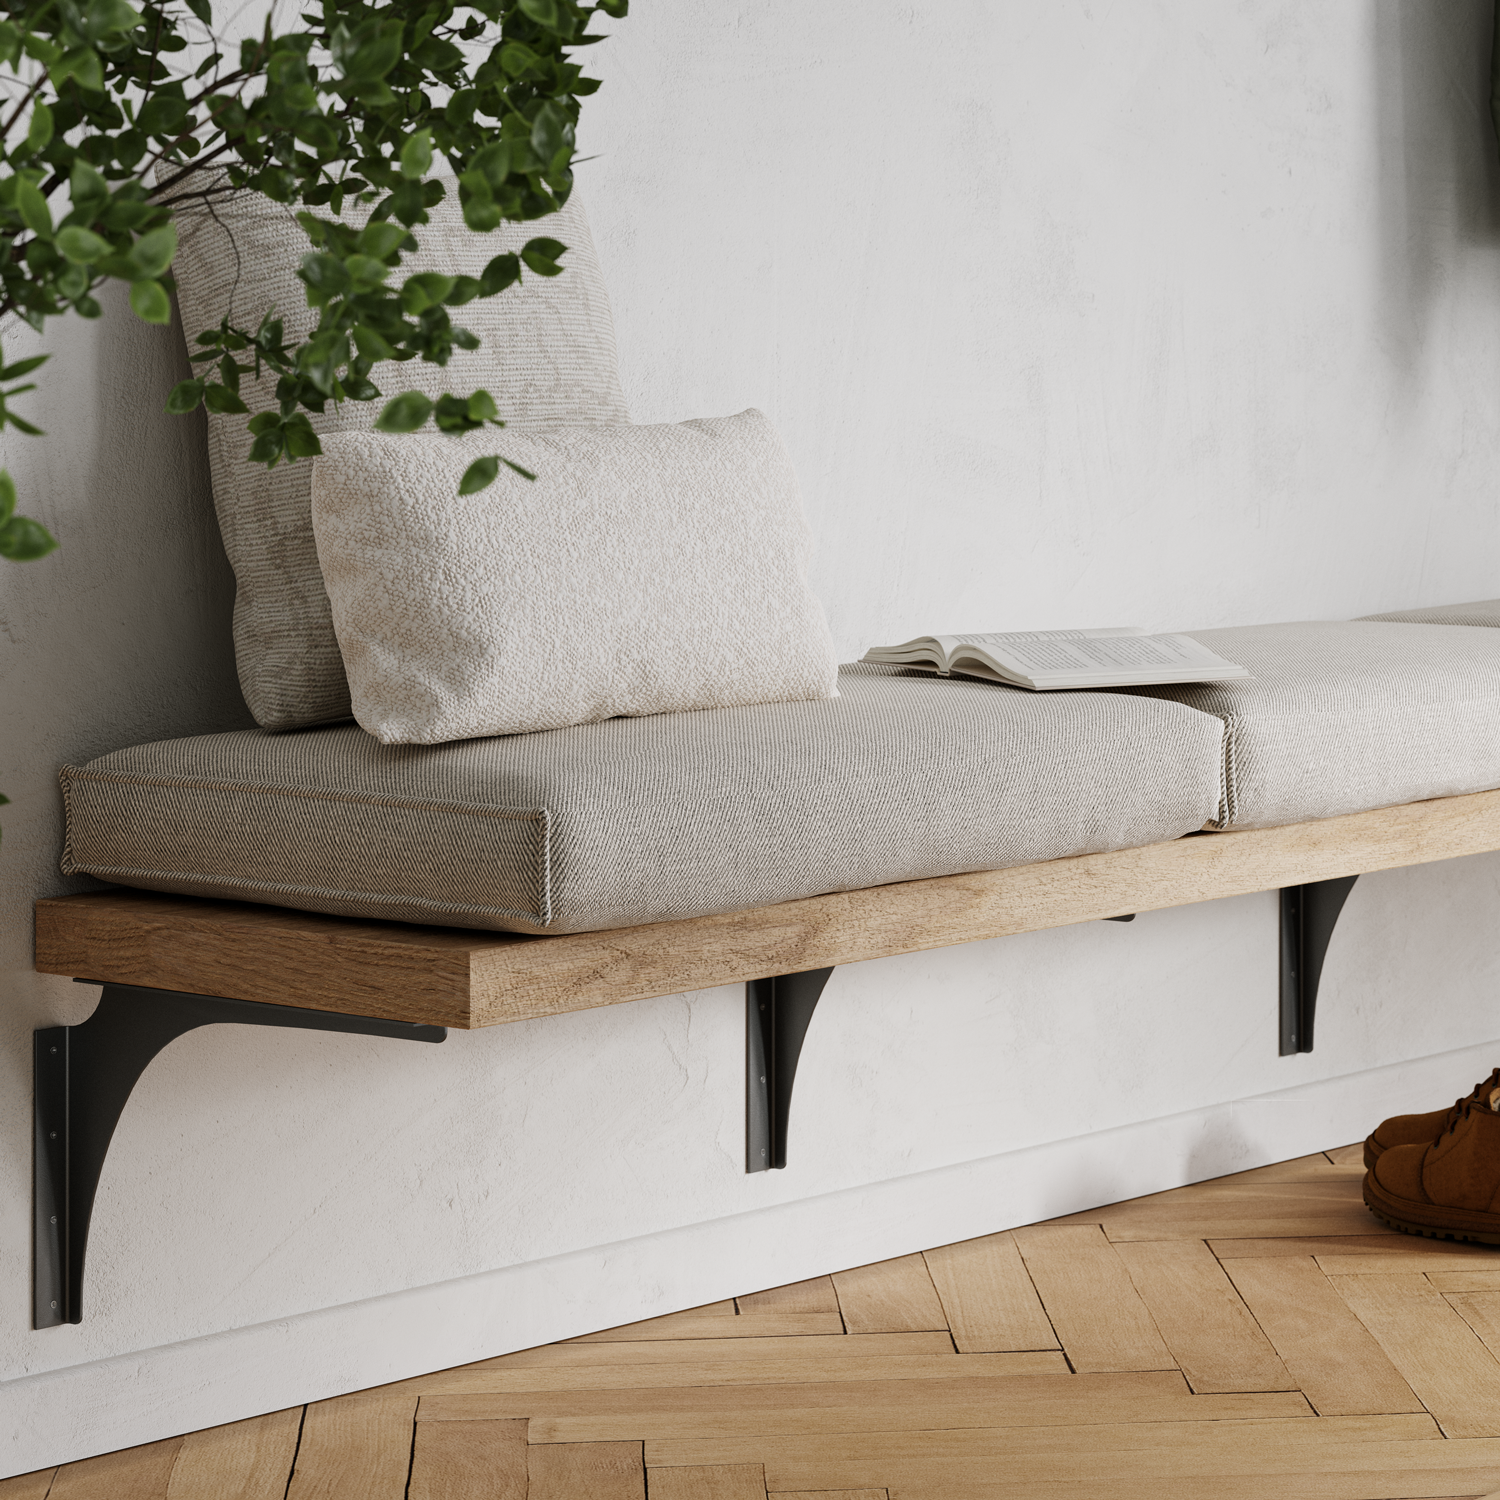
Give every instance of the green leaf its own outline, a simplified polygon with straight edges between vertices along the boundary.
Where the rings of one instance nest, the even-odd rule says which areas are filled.
[[[16,207],[24,223],[39,236],[50,239],[53,233],[52,217],[46,200],[37,185],[23,176],[17,181],[16,196]]]
[[[224,385],[211,385],[203,389],[203,403],[208,410],[217,414],[240,414],[248,412],[248,408],[240,397]],[[184,382],[184,384],[198,384],[198,382]]]
[[[490,393],[484,390],[479,390],[472,394],[467,403],[468,417],[477,422],[497,422],[498,413],[494,400]]]
[[[472,495],[485,489],[494,482],[498,474],[499,460],[495,455],[477,459],[467,467],[461,479],[458,494],[462,496]]]
[[[561,4],[556,0],[519,0],[518,9],[545,29],[556,35],[570,38],[573,28]]]
[[[363,325],[357,325],[352,331],[352,338],[361,357],[372,362],[396,358],[397,350],[379,334],[373,330]]]
[[[141,21],[140,13],[124,0],[89,0],[84,20],[85,30],[91,38],[96,39],[133,30]]]
[[[48,68],[49,76],[55,88],[59,88],[69,78],[74,78],[82,89],[92,92],[101,92],[104,87],[102,64],[98,54],[89,46],[78,46],[68,50]]]
[[[24,517],[14,516],[0,527],[0,556],[16,562],[33,561],[45,556],[56,548],[57,542],[44,527],[35,521]]]
[[[424,425],[432,413],[434,404],[427,396],[415,391],[408,391],[394,398],[385,405],[375,423],[376,430],[388,433],[405,433],[414,431]]]
[[[91,209],[100,205],[111,196],[108,184],[102,175],[80,155],[74,161],[70,178],[70,195],[75,212],[80,209]]]
[[[482,289],[481,282],[475,278],[461,275],[455,278],[453,287],[444,299],[445,306],[462,306],[479,295]]]
[[[33,111],[28,130],[26,145],[33,152],[39,152],[51,141],[54,131],[54,122],[52,110],[45,103],[38,101],[33,107]]]
[[[508,468],[523,478],[533,483],[536,479],[536,474],[513,462],[502,457],[500,461]]]
[[[37,368],[49,359],[51,355],[40,355],[30,357],[0,368],[0,381],[5,381],[17,379]]]
[[[171,307],[168,294],[159,281],[151,279],[142,279],[132,282],[129,297],[131,308],[141,320],[153,324],[169,324],[171,317]]]
[[[55,242],[59,251],[70,261],[78,265],[92,264],[110,253],[112,248],[108,242],[92,231],[76,226],[67,226],[59,231]]]
[[[170,414],[184,414],[196,409],[203,397],[204,391],[204,382],[196,379],[189,379],[178,383],[169,394],[165,409]]]
[[[355,83],[373,83],[385,77],[395,66],[402,55],[403,24],[398,21],[383,24],[374,39],[357,48],[344,66],[343,70],[345,78]]]
[[[9,474],[8,470],[0,469],[0,524],[7,522],[14,513],[17,498],[17,494],[13,479]]]
[[[423,179],[430,169],[432,161],[432,135],[430,130],[421,129],[408,138],[400,153],[400,169],[402,176],[408,179]]]
[[[472,231],[479,233],[487,233],[496,228],[501,221],[502,216],[500,208],[488,195],[484,197],[470,196],[462,204],[463,217],[467,227]]]
[[[402,226],[385,222],[371,222],[357,237],[356,246],[359,251],[374,258],[385,261],[399,250],[408,238],[408,233]]]
[[[481,277],[481,290],[485,297],[496,295],[520,279],[521,269],[519,257],[513,253],[507,253],[495,257],[488,263]]]
[[[537,274],[546,277],[552,277],[561,274],[564,268],[557,263],[560,256],[565,253],[567,247],[553,239],[542,237],[530,239],[519,254],[527,267]]]
[[[169,224],[141,236],[128,251],[128,258],[139,279],[156,278],[165,273],[175,256],[177,245],[177,233],[175,225]]]
[[[416,274],[407,278],[401,289],[401,301],[404,309],[410,316],[416,316],[431,307],[439,305],[445,300],[453,289],[456,278],[429,272]]]
[[[319,456],[322,451],[320,442],[306,415],[299,413],[287,420],[284,427],[286,446],[289,455],[293,458]]]

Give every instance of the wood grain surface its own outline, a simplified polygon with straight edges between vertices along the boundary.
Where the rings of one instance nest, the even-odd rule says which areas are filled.
[[[1357,1208],[1360,1172],[1320,1155],[980,1239],[740,1297],[567,1342],[507,1354],[309,1406],[0,1481],[3,1500],[411,1500],[1086,1500],[1477,1500],[1500,1487],[1500,1300],[1493,1250],[1367,1233],[1372,1218],[1346,1236],[1276,1237],[1266,1227],[1297,1218],[1311,1193]],[[828,1321],[833,1293],[850,1332],[769,1332],[804,1319]],[[1189,1239],[1194,1219],[1237,1222],[1241,1238]],[[940,1329],[854,1331],[936,1322]],[[1130,1238],[1112,1239],[1109,1225],[1129,1225]],[[1091,1364],[1137,1366],[1083,1374]]]
[[[992,871],[880,886],[744,911],[604,932],[532,937],[339,918],[244,904],[121,890],[38,901],[36,966],[41,972],[466,1028],[479,1027],[1236,895],[1318,880],[1500,849],[1500,791],[1489,791],[1271,829],[1238,831]]]

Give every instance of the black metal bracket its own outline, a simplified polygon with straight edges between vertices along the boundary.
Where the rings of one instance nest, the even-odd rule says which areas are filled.
[[[748,982],[746,992],[746,1173],[785,1167],[787,1133],[793,1085],[798,1062],[809,1023],[833,967]]]
[[[223,1023],[320,1030],[431,1042],[444,1041],[446,1028],[331,1012],[107,983],[91,1018],[77,1026],[40,1029],[34,1033],[34,1328],[81,1322],[83,1273],[91,1213],[109,1143],[133,1087],[154,1057],[177,1037],[204,1025]]]
[[[1358,875],[1281,888],[1280,895],[1280,1056],[1312,1052],[1317,995],[1325,956],[1339,915]]]

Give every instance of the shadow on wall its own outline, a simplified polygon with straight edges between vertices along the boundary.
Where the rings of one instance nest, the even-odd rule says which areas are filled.
[[[1373,64],[1375,125],[1379,141],[1376,213],[1379,227],[1379,291],[1392,340],[1410,374],[1419,366],[1431,319],[1437,315],[1451,269],[1466,249],[1500,244],[1500,150],[1490,118],[1490,59],[1495,10],[1492,0],[1378,0],[1374,8]]]

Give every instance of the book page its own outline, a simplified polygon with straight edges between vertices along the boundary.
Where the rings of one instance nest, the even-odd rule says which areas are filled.
[[[1032,680],[1070,681],[1083,676],[1100,685],[1117,681],[1190,680],[1198,676],[1242,676],[1245,671],[1224,660],[1189,636],[1175,635],[1057,633],[964,638],[957,649],[949,647],[950,663],[957,664],[968,648],[976,659]]]

